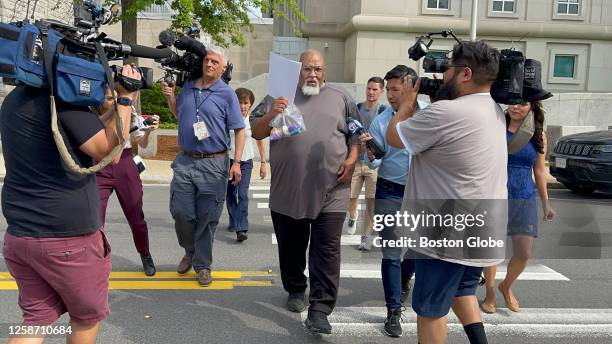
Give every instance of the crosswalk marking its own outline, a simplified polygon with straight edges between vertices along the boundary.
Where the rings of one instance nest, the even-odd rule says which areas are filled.
[[[522,308],[519,313],[514,313],[504,308],[498,308],[498,312],[494,314],[483,314],[487,335],[510,335],[523,338],[528,337],[556,336],[561,337],[587,336],[591,337],[602,336],[612,337],[612,309],[530,308]],[[333,328],[333,336],[382,336],[383,322],[386,317],[387,311],[385,307],[337,307],[329,318]],[[402,327],[405,333],[404,337],[416,336],[416,315],[410,308],[403,313]],[[451,310],[448,317],[448,324],[449,334],[462,334],[465,330]],[[304,321],[308,313],[303,312],[301,316]]]
[[[365,279],[381,279],[382,277],[380,269],[380,264],[353,264],[348,263],[344,264],[341,264],[340,277],[342,278]],[[523,273],[519,276],[518,280],[543,281],[569,281],[570,279],[558,272],[548,267],[541,264],[528,265]],[[504,264],[498,266],[498,269],[496,275],[496,280],[504,280],[506,273],[508,267]],[[308,275],[308,271],[306,271],[306,275]]]
[[[359,235],[342,235],[341,238],[341,245],[344,246],[348,246],[359,245],[361,242],[361,236]],[[272,244],[277,246],[278,242],[275,234],[271,234],[272,240]]]
[[[269,203],[265,202],[258,202],[257,204],[257,208],[260,209],[268,209],[269,207]],[[357,206],[358,211],[359,210],[363,210],[365,209],[365,205],[359,204]]]

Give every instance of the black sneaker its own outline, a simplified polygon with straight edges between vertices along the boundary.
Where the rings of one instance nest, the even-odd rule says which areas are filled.
[[[310,331],[314,333],[327,334],[332,334],[332,328],[325,313],[319,311],[309,310],[307,318],[304,323],[306,328]]]
[[[409,280],[402,284],[402,288],[401,293],[400,300],[403,306],[408,299],[410,292],[411,288],[410,284],[410,280]]]
[[[394,337],[401,337],[402,335],[401,318],[402,312],[401,308],[393,310],[388,310],[387,318],[384,323],[384,332],[387,336]]]
[[[247,231],[240,231],[238,232],[237,233],[237,240],[238,242],[242,242],[248,239]]]
[[[146,276],[154,276],[156,272],[156,269],[152,258],[151,255],[145,256],[141,255],[141,259],[143,267],[143,270]]]
[[[306,308],[304,301],[304,294],[302,293],[292,293],[294,294],[289,294],[286,305],[288,310],[292,312],[299,313],[303,312]]]

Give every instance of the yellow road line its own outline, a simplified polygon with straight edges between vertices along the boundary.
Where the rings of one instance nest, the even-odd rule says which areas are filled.
[[[197,281],[193,280],[194,281],[110,281],[109,289],[120,290],[184,290],[188,289],[209,290],[226,290],[233,289],[234,286],[233,281],[213,281],[211,285],[207,287],[200,287]]]
[[[195,279],[195,272],[191,271],[186,274],[182,275],[172,271],[158,271],[155,276],[149,277],[142,272],[120,271],[111,272],[110,279],[141,279],[145,280],[166,279]],[[249,277],[276,277],[276,274],[263,271],[212,271],[212,277],[218,279],[239,279]],[[6,279],[13,280],[13,279],[9,272],[0,272],[0,279]]]
[[[0,290],[17,290],[17,286],[16,282],[12,281],[0,281]]]
[[[272,287],[272,281],[239,281],[217,280],[213,280],[212,284],[208,287],[200,287],[197,281],[193,280],[167,281],[165,280],[131,280],[126,281],[116,280],[110,280],[109,289],[114,290],[203,290],[230,290],[236,287]],[[17,283],[14,281],[0,281],[0,290],[17,290]]]

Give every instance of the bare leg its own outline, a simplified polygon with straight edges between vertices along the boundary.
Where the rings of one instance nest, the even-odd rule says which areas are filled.
[[[447,317],[431,318],[429,317],[417,316],[417,324],[418,340],[420,344],[444,344],[446,340],[447,334]]]
[[[495,311],[495,278],[497,270],[497,266],[493,266],[484,268],[484,273],[486,281],[486,296],[482,306],[483,310],[487,313],[491,313]]]
[[[358,199],[356,198],[351,198],[349,204],[349,218],[352,219],[357,219],[357,211]]]
[[[68,338],[67,336],[66,344],[95,344],[96,340],[99,330],[99,322],[89,325],[81,324],[75,321],[71,321],[72,333]]]
[[[373,231],[373,220],[375,204],[375,198],[366,198],[366,214],[365,225],[363,231],[363,235],[367,236],[371,236]]]
[[[507,273],[505,278],[499,285],[499,290],[503,293],[506,300],[507,306],[515,305],[518,312],[518,302],[512,292],[511,288],[513,284],[524,270],[528,264],[532,251],[533,237],[524,235],[516,235],[512,237],[513,247],[513,256],[508,264]]]
[[[480,322],[482,321],[480,310],[478,306],[478,301],[475,295],[468,295],[470,296],[455,297],[453,301],[452,308],[454,312],[460,321],[464,326],[470,324]]]
[[[30,338],[16,337],[12,337],[8,340],[8,344],[40,344],[44,343],[45,338],[43,337]]]

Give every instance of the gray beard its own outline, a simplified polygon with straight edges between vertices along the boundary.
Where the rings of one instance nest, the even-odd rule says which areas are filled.
[[[317,80],[317,85],[315,86],[308,86],[308,85],[305,81],[301,88],[304,95],[309,96],[314,96],[319,94],[320,92],[320,86]]]

